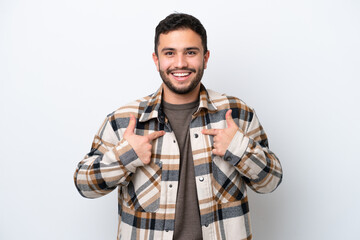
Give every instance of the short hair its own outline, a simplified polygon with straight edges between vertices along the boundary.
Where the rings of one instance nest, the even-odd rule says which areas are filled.
[[[206,54],[207,50],[207,37],[206,30],[198,19],[188,14],[180,13],[175,13],[168,15],[164,20],[160,21],[155,30],[155,45],[154,47],[155,53],[158,57],[158,53],[157,48],[159,44],[159,38],[160,34],[165,34],[171,31],[177,30],[180,29],[190,29],[197,33],[199,35],[200,35],[202,41],[202,45],[204,49],[204,54]]]

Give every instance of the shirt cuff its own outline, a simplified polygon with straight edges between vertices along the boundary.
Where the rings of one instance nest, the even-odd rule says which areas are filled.
[[[124,139],[122,139],[116,146],[114,150],[115,152],[116,157],[121,164],[122,165],[129,171],[135,174],[136,168],[143,166],[144,166],[144,164],[138,157],[134,150],[128,142]]]
[[[242,130],[238,129],[238,130],[235,134],[226,152],[225,151],[224,159],[230,163],[235,166],[237,166],[245,152],[248,146],[248,144],[250,140],[248,137],[243,134]]]

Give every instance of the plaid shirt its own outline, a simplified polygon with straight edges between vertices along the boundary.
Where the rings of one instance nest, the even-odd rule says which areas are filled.
[[[176,138],[161,108],[162,87],[156,93],[133,102],[108,115],[94,139],[91,150],[79,164],[74,175],[75,184],[81,195],[88,198],[94,198],[103,196],[118,187],[118,200],[119,216],[118,239],[172,239],[174,231],[175,208],[179,178],[180,154]],[[190,134],[195,173],[197,194],[201,217],[201,223],[203,238],[207,240],[214,239],[251,239],[249,212],[247,193],[247,186],[259,193],[267,193],[273,191],[280,184],[282,177],[282,171],[280,163],[276,156],[269,150],[267,137],[253,110],[238,98],[223,95],[207,89],[201,85],[200,96],[200,103],[197,111],[193,114],[190,126]],[[130,145],[123,137],[124,132],[128,125],[130,113],[137,118],[135,133],[139,135],[146,135],[159,130],[164,130],[166,134],[152,142],[152,157],[149,165],[144,165]],[[232,116],[239,128],[232,140],[224,156],[220,157],[212,154],[213,136],[201,134],[201,129],[222,129],[227,127],[225,114],[228,109],[232,109]]]

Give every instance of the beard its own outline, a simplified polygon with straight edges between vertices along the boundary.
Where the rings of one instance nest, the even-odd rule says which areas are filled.
[[[173,92],[177,94],[187,94],[194,90],[200,82],[202,78],[204,71],[204,63],[203,66],[196,71],[195,69],[189,68],[170,69],[165,72],[166,71],[159,70],[160,75],[165,85]],[[188,86],[182,87],[177,87],[173,84],[168,76],[173,70],[185,70],[189,71],[195,75],[194,79],[192,80]],[[160,64],[159,67],[160,69]]]

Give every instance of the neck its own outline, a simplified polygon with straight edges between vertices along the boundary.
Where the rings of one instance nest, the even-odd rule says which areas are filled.
[[[200,90],[200,83],[197,85],[195,89],[194,89],[190,92],[186,94],[179,94],[173,92],[163,83],[163,100],[171,104],[184,104],[194,102],[198,99]]]

